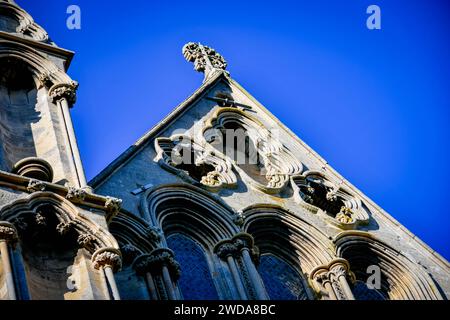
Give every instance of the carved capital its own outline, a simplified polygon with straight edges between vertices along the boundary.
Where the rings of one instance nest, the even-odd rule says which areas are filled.
[[[46,187],[46,184],[43,182],[39,180],[34,179],[30,179],[27,187],[27,191],[31,193],[40,191],[44,191]]]
[[[259,252],[258,247],[254,246],[254,242],[253,238],[250,234],[246,233],[239,233],[232,238],[228,240],[224,240],[220,242],[215,246],[214,251],[221,259],[225,259],[229,256],[238,256],[243,249],[247,249],[255,263],[257,263],[259,256]]]
[[[71,83],[57,84],[53,86],[49,89],[49,95],[54,103],[60,100],[65,98],[68,102],[71,107],[76,101],[76,93],[78,86],[78,82],[74,81],[69,82]]]
[[[159,248],[154,250],[149,254],[142,255],[135,259],[133,266],[138,274],[143,275],[146,273],[157,273],[161,272],[162,267],[166,266],[174,280],[178,279],[181,273],[181,269],[178,263],[174,258],[174,254],[170,249],[164,248]]]
[[[218,256],[222,259],[226,259],[229,256],[234,256],[238,250],[237,249],[236,245],[232,243],[229,241],[224,241],[217,244],[214,250],[217,255]]]
[[[15,242],[17,239],[18,238],[16,229],[15,229],[14,225],[8,222],[0,222],[0,242],[1,240],[9,242]]]
[[[339,278],[342,277],[346,278],[348,277],[352,278],[353,274],[350,270],[349,264],[346,259],[338,258],[325,265],[316,268],[311,272],[310,277],[314,282],[314,286],[317,291],[327,291],[325,288],[327,283],[330,284],[334,293],[339,300],[344,300],[348,299],[342,287],[341,286]]]
[[[121,269],[122,261],[120,251],[114,248],[102,248],[95,252],[92,257],[93,267],[98,270],[101,268],[110,267],[116,272]]]

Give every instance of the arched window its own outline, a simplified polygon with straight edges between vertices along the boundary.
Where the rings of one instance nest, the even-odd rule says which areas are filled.
[[[186,236],[179,234],[172,234],[167,239],[167,243],[170,249],[174,251],[176,260],[178,261],[181,267],[181,275],[178,282],[183,298],[187,300],[214,300],[218,299],[217,293],[206,258],[204,251],[200,245]]]
[[[366,283],[362,281],[358,280],[354,284],[352,292],[356,300],[387,300],[384,296],[380,291],[376,289],[372,289],[368,288]]]
[[[283,260],[271,254],[265,254],[260,257],[260,263],[258,269],[267,291],[271,300],[304,300],[308,299],[301,277],[298,272]]]

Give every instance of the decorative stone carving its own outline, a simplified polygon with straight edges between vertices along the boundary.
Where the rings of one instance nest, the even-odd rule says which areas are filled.
[[[143,275],[146,273],[159,273],[164,265],[167,267],[171,275],[173,281],[175,281],[180,277],[181,273],[181,269],[179,264],[174,258],[174,254],[170,249],[164,248],[160,248],[153,250],[150,254],[142,255],[135,259],[133,266],[138,274]]]
[[[300,174],[304,167],[289,150],[276,136],[277,131],[269,131],[263,123],[243,110],[230,107],[223,107],[217,109],[205,122],[204,126],[196,138],[199,144],[213,149],[215,155],[230,161],[234,167],[238,169],[241,176],[248,181],[250,185],[261,191],[272,194],[276,194],[280,192],[287,186],[290,176]],[[239,145],[234,145],[236,140]],[[227,136],[233,133],[233,137]]]
[[[30,180],[27,187],[27,191],[31,193],[40,191],[44,191],[46,187],[46,184],[43,182],[39,180],[34,179],[30,179]]]
[[[115,216],[120,211],[122,203],[122,200],[117,198],[111,197],[108,196],[106,201],[105,204],[105,209],[113,216]]]
[[[322,292],[328,295],[329,299],[346,300],[355,300],[347,281],[353,282],[355,278],[354,274],[350,271],[350,267],[347,261],[341,258],[337,258],[329,263],[328,265],[318,267],[312,270],[310,277],[313,281],[313,286],[317,292]]]
[[[347,190],[325,177],[323,173],[310,171],[300,175],[296,175],[292,177],[291,181],[294,192],[295,200],[309,211],[313,213],[318,214],[331,223],[343,229],[351,229],[355,228],[360,224],[368,223],[370,218],[369,211],[357,197],[353,196],[351,192]]]
[[[146,233],[151,242],[156,242],[160,241],[161,237],[161,231],[159,228],[151,227],[153,226],[148,226],[146,230]]]
[[[237,212],[235,216],[233,217],[233,221],[236,225],[240,227],[243,226],[243,225],[245,221],[245,216],[244,216],[242,211],[238,211],[240,212]]]
[[[68,190],[68,192],[65,198],[73,202],[83,202],[87,194],[87,192],[83,189],[73,187],[69,187]]]
[[[57,84],[53,86],[49,89],[49,95],[54,103],[64,98],[68,100],[69,106],[73,106],[75,104],[76,100],[76,92],[78,88],[78,84],[76,81],[72,81],[69,83],[63,83]]]
[[[80,246],[89,250],[91,250],[96,247],[95,246],[96,239],[91,235],[89,234],[83,233],[79,235],[77,239],[77,242]]]
[[[233,188],[237,185],[237,180],[236,176],[232,170],[232,163],[227,159],[219,156],[210,148],[205,148],[195,142],[188,137],[179,135],[170,138],[160,137],[155,140],[155,148],[157,155],[154,160],[162,167],[167,170],[178,175],[185,180],[196,185],[202,186],[210,191],[216,191],[223,187]]]
[[[257,263],[259,259],[259,252],[258,248],[254,245],[254,241],[252,236],[246,233],[240,233],[228,240],[224,240],[220,242],[215,246],[214,251],[221,259],[225,259],[230,255],[234,257],[240,257],[240,253],[243,248],[248,249],[253,261]]]
[[[60,222],[56,227],[58,234],[63,235],[67,234],[69,232],[72,227],[73,222]]]
[[[184,46],[182,51],[184,56],[187,61],[194,63],[194,69],[199,72],[204,72],[206,77],[208,77],[210,72],[214,70],[225,70],[227,66],[227,63],[223,57],[213,49],[207,46],[202,45],[198,43],[189,42]]]
[[[35,217],[35,222],[36,220],[37,225],[45,227],[47,225],[47,221],[46,217],[41,213],[43,212],[38,212]]]
[[[0,222],[0,240],[4,240],[8,242],[13,242],[17,240],[18,236],[17,237],[17,232],[13,224],[12,224],[8,222]]]
[[[122,262],[121,258],[120,253],[118,250],[111,248],[107,248],[105,249],[101,249],[92,255],[93,267],[98,270],[100,269],[100,268],[111,267],[114,272],[117,272],[121,267]]]

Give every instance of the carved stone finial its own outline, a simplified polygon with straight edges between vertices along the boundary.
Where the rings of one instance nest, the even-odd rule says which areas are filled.
[[[121,252],[114,248],[103,248],[94,253],[92,257],[92,260],[94,268],[98,270],[101,268],[107,267],[111,267],[112,268],[114,272],[120,270],[122,263],[122,261],[120,253]]]
[[[0,222],[0,240],[10,241],[14,241],[17,240],[17,232],[15,228],[11,223],[5,222]]]
[[[205,73],[205,79],[209,77],[213,70],[225,70],[227,66],[227,63],[223,57],[213,49],[207,46],[201,45],[200,43],[188,42],[183,48],[182,52],[187,61],[194,63],[194,68],[196,71]]]

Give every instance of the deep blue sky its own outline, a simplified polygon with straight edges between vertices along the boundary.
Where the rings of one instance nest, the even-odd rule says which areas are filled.
[[[93,177],[200,85],[202,78],[182,56],[181,49],[186,42],[199,41],[216,49],[228,60],[230,74],[301,138],[327,160],[334,168],[439,253],[450,260],[449,235],[449,203],[450,153],[448,140],[450,128],[450,43],[449,39],[450,11],[447,1],[404,0],[304,1],[167,1],[17,0],[47,31],[59,46],[76,51],[69,74],[80,83],[77,102],[72,115],[88,180]],[[66,7],[71,4],[80,5],[82,13],[82,30],[71,31],[66,28]],[[371,4],[380,5],[382,13],[382,30],[369,31],[366,27],[366,8]]]

